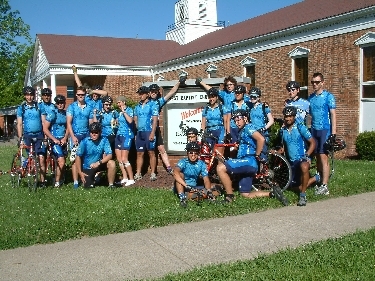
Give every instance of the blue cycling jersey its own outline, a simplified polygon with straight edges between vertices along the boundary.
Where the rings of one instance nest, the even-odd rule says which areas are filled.
[[[321,94],[312,93],[307,100],[310,102],[310,113],[312,117],[311,123],[311,128],[318,130],[330,130],[331,128],[330,109],[336,109],[336,104],[335,97],[328,91],[324,90]]]
[[[117,135],[124,136],[129,136],[130,138],[134,138],[134,134],[133,129],[134,123],[129,123],[126,119],[123,113],[120,113],[118,118],[118,122],[119,126],[118,128]],[[130,117],[134,117],[134,112],[132,108],[128,107],[125,110],[128,116],[129,115]]]
[[[256,148],[256,142],[252,136],[257,130],[256,129],[252,124],[246,124],[239,132],[239,141],[238,139],[239,144],[237,156],[237,158],[241,159],[245,158],[249,160],[249,164],[254,167],[259,167],[255,158]]]
[[[38,106],[40,108],[41,112],[42,115],[46,115],[55,109],[56,109],[56,108],[55,104],[54,104],[50,102],[51,103],[46,103],[43,101],[39,103]]]
[[[234,92],[229,92],[225,90],[219,90],[219,96],[222,100],[224,105],[224,114],[228,114],[230,113],[230,109],[231,103],[235,98],[235,96]]]
[[[102,125],[102,136],[106,137],[110,135],[114,134],[114,125],[113,127],[114,122],[118,119],[119,115],[117,111],[113,110],[110,111],[102,111],[101,110],[99,119]]]
[[[252,103],[252,107],[250,110],[250,116],[251,122],[256,129],[257,130],[265,127],[266,124],[263,109],[263,103],[260,103],[255,106]],[[265,110],[266,115],[268,115],[271,111],[269,107],[267,106],[266,105]]]
[[[64,110],[58,110],[56,107],[55,109],[51,111],[46,115],[46,119],[50,124],[50,131],[53,136],[57,138],[62,138],[65,136],[66,132],[66,111]]]
[[[217,104],[216,106],[212,108],[212,107],[208,105],[203,109],[202,113],[202,117],[206,117],[206,121],[205,128],[207,128],[211,130],[215,130],[220,128],[218,127],[222,127],[224,126],[222,112],[222,108],[220,111],[220,105]]]
[[[188,158],[181,158],[176,165],[181,171],[183,173],[186,184],[193,187],[197,186],[197,181],[199,177],[200,176],[204,177],[208,176],[207,166],[206,165],[203,161],[199,159],[195,162],[191,162]]]
[[[68,106],[67,112],[66,110],[67,116],[72,116],[72,129],[74,134],[77,135],[86,135],[89,130],[89,120],[93,118],[93,113],[91,107],[86,104],[85,104],[83,108],[82,108],[78,105],[78,101],[73,103]]]
[[[233,114],[236,110],[241,109],[243,109],[247,111],[248,112],[250,112],[250,108],[249,105],[251,105],[244,100],[241,104],[237,104],[237,102],[235,100],[231,102],[230,111],[231,114]],[[237,127],[234,120],[232,119],[231,118],[230,124],[231,128],[237,128]]]
[[[285,105],[286,106],[293,106],[297,108],[296,122],[306,124],[306,118],[308,113],[309,115],[309,108],[310,104],[309,101],[306,100],[302,98],[299,98],[295,100],[286,100]]]
[[[307,150],[305,140],[309,140],[312,136],[308,129],[304,124],[300,123],[294,123],[290,130],[285,126],[280,129],[280,133],[282,138],[283,147],[284,146],[287,159],[291,162],[302,159],[304,157]]]
[[[83,169],[90,169],[90,165],[96,162],[97,162],[103,158],[103,154],[107,155],[112,154],[112,150],[109,142],[107,138],[101,136],[98,140],[94,141],[89,137],[87,137],[81,141],[78,147],[76,155],[78,155],[81,159],[83,165]]]
[[[143,104],[144,103],[140,102],[136,105],[134,112],[134,116],[136,116],[138,125],[137,130],[140,131],[152,131],[152,127],[153,117],[159,115],[159,109],[157,105],[153,101],[147,100],[147,102]]]
[[[27,105],[24,101],[17,109],[17,118],[20,117],[22,118],[23,126],[23,133],[26,134],[30,134],[34,135],[43,132],[41,116],[41,112],[36,102],[31,105]]]

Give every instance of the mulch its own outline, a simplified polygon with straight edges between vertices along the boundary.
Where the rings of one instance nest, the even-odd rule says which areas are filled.
[[[153,181],[150,180],[150,173],[144,174],[141,180],[137,180],[134,185],[128,186],[131,187],[139,187],[168,189],[172,188],[174,181],[174,180],[173,176],[169,174],[165,171],[161,171],[157,173],[157,180]]]

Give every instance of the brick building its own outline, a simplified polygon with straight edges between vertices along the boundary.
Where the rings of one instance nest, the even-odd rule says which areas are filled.
[[[228,75],[248,78],[249,84],[262,88],[263,100],[269,101],[274,117],[280,117],[284,101],[287,96],[285,85],[288,80],[298,80],[302,86],[302,95],[306,97],[312,90],[309,80],[314,72],[321,72],[325,75],[326,88],[334,94],[337,101],[338,135],[347,141],[348,147],[342,154],[351,155],[355,153],[355,139],[358,133],[367,130],[374,130],[375,102],[375,0],[305,0],[296,4],[235,24],[212,31],[194,40],[182,45],[173,41],[161,40],[151,40],[39,34],[36,39],[34,56],[28,72],[29,79],[32,85],[42,88],[51,87],[55,93],[67,95],[69,101],[73,101],[75,88],[71,65],[76,64],[82,82],[90,85],[103,84],[105,89],[113,96],[123,95],[133,100],[137,100],[136,89],[142,84],[155,81],[176,80],[181,72],[189,73],[188,87],[194,87],[193,79],[198,76],[221,81]],[[195,0],[178,0],[175,5],[197,5]],[[189,17],[184,18],[179,16],[178,34]],[[169,36],[173,39],[173,30],[169,30]]]

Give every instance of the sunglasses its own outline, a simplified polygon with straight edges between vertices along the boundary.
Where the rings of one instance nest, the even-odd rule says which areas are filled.
[[[258,97],[258,95],[250,95],[250,99],[257,99]]]
[[[295,89],[297,88],[287,88],[287,90],[288,92],[293,91],[297,90]]]
[[[188,135],[187,138],[195,138],[197,136],[193,134],[190,135]]]
[[[42,94],[42,96],[52,97],[51,96],[50,94]]]
[[[311,84],[314,85],[314,84],[317,85],[321,83],[323,81],[311,81]]]
[[[102,104],[105,106],[110,106],[110,104]]]
[[[56,102],[57,105],[61,105],[65,104],[65,102]]]
[[[199,155],[199,152],[195,151],[189,151],[188,154],[193,155]]]
[[[84,94],[75,94],[79,97],[82,97],[86,95]]]
[[[97,131],[92,131],[89,133],[94,134],[99,134],[99,132]]]

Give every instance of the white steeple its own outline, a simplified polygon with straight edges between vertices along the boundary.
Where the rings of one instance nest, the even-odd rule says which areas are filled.
[[[218,23],[217,18],[216,0],[178,0],[175,4],[175,23],[167,28],[166,39],[175,41],[182,45],[192,41],[204,35],[222,28],[224,27],[225,23],[223,22]]]

